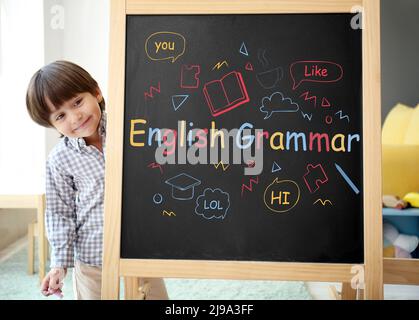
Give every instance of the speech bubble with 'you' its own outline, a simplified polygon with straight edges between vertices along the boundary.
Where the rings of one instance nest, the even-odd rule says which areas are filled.
[[[147,55],[151,60],[158,61],[165,60],[169,60],[173,63],[180,57],[184,54],[186,45],[186,41],[185,37],[178,33],[172,32],[163,31],[154,33],[148,37],[145,43],[145,50]]]

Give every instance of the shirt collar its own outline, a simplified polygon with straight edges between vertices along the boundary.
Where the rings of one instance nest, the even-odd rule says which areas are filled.
[[[75,138],[65,137],[66,141],[77,150],[80,151],[85,147],[86,147],[86,143],[84,139],[85,138]],[[98,129],[99,133],[102,137],[103,140],[106,136],[106,128],[107,116],[105,111],[102,111],[102,114]]]

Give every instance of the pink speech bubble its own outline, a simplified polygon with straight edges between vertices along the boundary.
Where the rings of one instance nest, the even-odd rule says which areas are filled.
[[[293,91],[304,82],[322,82],[327,83],[336,82],[340,80],[343,76],[343,70],[342,66],[338,64],[333,62],[323,61],[298,61],[291,64],[290,69],[290,74],[293,81]]]

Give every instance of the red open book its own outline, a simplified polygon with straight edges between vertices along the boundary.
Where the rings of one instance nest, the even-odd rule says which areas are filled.
[[[234,71],[227,74],[219,80],[214,80],[205,84],[203,92],[212,115],[215,117],[231,110],[250,101],[241,73]]]

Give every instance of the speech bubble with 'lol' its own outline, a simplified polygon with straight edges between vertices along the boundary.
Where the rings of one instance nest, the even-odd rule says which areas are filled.
[[[196,200],[195,213],[201,216],[206,219],[210,220],[211,219],[222,220],[226,217],[228,210],[230,206],[230,198],[228,193],[221,190],[222,189],[216,188],[217,189],[206,188],[202,194]]]
[[[147,55],[151,60],[158,61],[171,59],[173,64],[180,56],[184,54],[185,50],[186,42],[185,38],[181,34],[173,32],[165,32],[160,32],[154,33],[148,37],[145,43],[145,50]]]
[[[336,82],[340,80],[343,76],[343,70],[342,66],[336,63],[327,61],[298,61],[291,64],[290,69],[290,74],[293,81],[293,91],[304,82],[320,82],[327,83]]]

